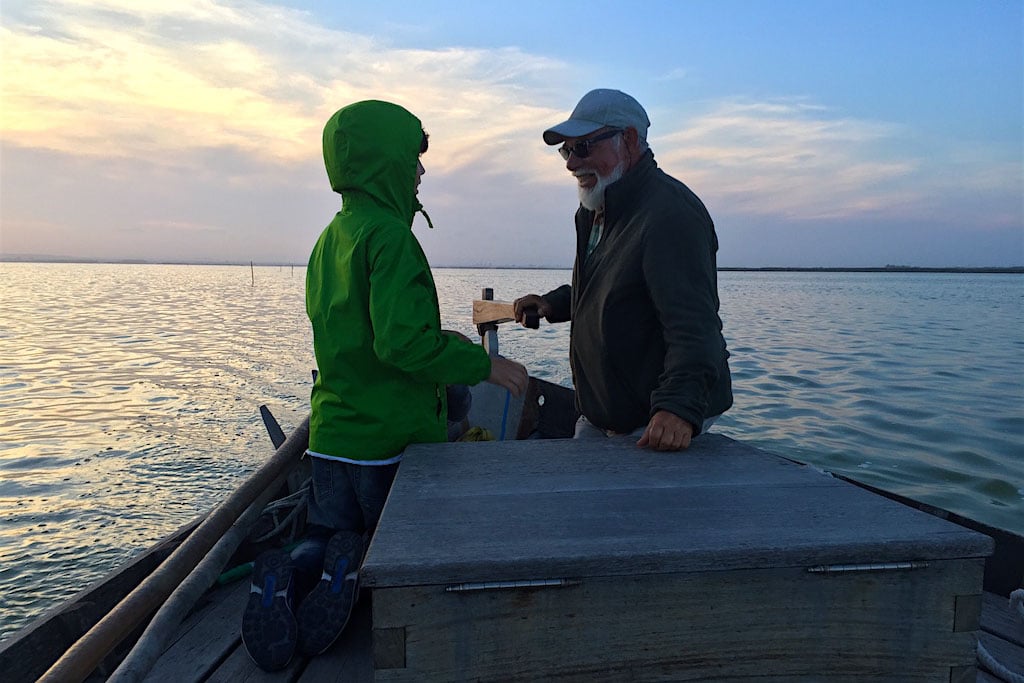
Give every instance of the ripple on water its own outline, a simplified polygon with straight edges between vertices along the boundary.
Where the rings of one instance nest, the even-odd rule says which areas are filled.
[[[255,288],[249,268],[217,267],[0,264],[18,277],[0,277],[5,305],[0,307],[5,367],[0,368],[0,541],[0,637],[203,512],[273,453],[256,408],[266,402],[289,431],[307,414],[313,359],[303,293],[304,269],[255,268]],[[714,430],[777,453],[1024,534],[1024,396],[1021,385],[1023,279],[980,276],[722,273],[719,279],[737,403]],[[437,270],[443,325],[473,336],[471,302],[484,286],[494,286],[495,298],[508,300],[527,292],[545,292],[570,280],[569,271]],[[535,375],[569,387],[568,326],[543,323],[538,331],[502,325],[501,353],[526,363]]]

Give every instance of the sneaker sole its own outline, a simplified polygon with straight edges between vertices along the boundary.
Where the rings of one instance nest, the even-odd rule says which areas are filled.
[[[353,532],[338,532],[331,538],[326,549],[324,563],[324,574],[311,593],[303,600],[298,609],[299,647],[305,656],[316,656],[330,648],[344,630],[354,605],[358,586],[358,572],[364,549],[362,536]]]
[[[288,554],[282,551],[269,551],[258,558],[254,565],[250,594],[243,614],[241,634],[245,648],[251,659],[261,668],[267,671],[275,671],[285,668],[290,662],[296,650],[298,639],[298,625],[289,603],[294,568]]]

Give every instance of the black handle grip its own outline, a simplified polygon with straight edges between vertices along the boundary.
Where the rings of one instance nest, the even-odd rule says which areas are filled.
[[[535,307],[529,307],[524,309],[525,327],[532,329],[538,329],[540,319],[538,309]]]

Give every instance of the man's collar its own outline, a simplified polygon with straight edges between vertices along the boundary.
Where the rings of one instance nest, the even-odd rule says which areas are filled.
[[[657,168],[652,151],[648,147],[638,161],[617,181],[608,186],[605,191],[605,200],[602,212],[608,205],[610,195],[615,198],[632,192],[638,184],[643,182],[644,178],[653,170]]]

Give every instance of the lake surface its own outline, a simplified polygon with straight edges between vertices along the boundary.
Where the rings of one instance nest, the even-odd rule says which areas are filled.
[[[0,639],[214,505],[273,452],[257,409],[266,403],[288,432],[306,416],[314,360],[303,295],[305,268],[269,267],[0,263]],[[713,431],[1024,535],[1024,275],[724,272],[720,274],[722,316],[730,350],[736,402]],[[471,302],[488,285],[505,301],[530,291],[542,293],[569,280],[570,271],[436,269],[444,325],[472,336]],[[501,353],[526,364],[534,375],[571,387],[567,357],[568,325],[543,325],[536,331],[501,325]]]

